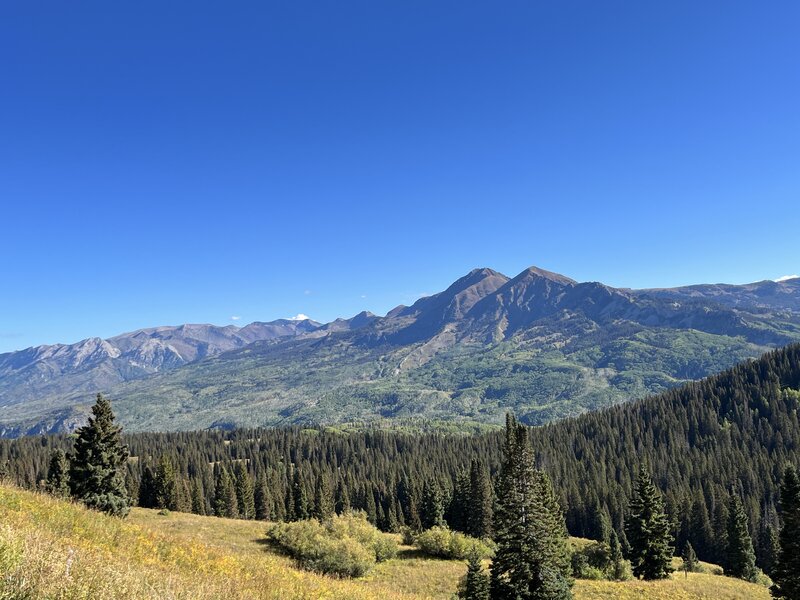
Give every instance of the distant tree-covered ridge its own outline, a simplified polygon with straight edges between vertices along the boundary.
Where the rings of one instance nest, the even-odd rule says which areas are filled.
[[[731,492],[738,494],[734,531],[749,533],[758,565],[764,567],[774,562],[777,532],[780,528],[778,491],[786,464],[799,464],[800,432],[797,410],[800,403],[800,345],[790,345],[712,377],[643,400],[528,430],[536,467],[549,475],[572,535],[610,541],[612,531],[627,554],[631,550],[624,525],[640,464],[647,463],[661,497],[678,553],[689,543],[699,559],[724,564],[728,560]],[[505,437],[499,432],[474,435],[415,434],[380,430],[344,431],[334,429],[294,428],[122,435],[131,455],[126,464],[126,486],[131,497],[153,507],[159,462],[166,456],[174,469],[176,504],[201,513],[288,520],[329,512],[331,500],[335,510],[360,509],[382,530],[414,529],[444,519],[451,527],[490,532],[482,469],[497,483]],[[71,450],[72,440],[64,435],[0,441],[0,469],[12,480],[25,487],[46,487],[53,449]],[[477,460],[475,484],[484,514],[479,525],[464,518],[463,488],[472,478],[473,460]],[[247,497],[243,513],[238,495]],[[249,504],[250,490],[259,501]]]

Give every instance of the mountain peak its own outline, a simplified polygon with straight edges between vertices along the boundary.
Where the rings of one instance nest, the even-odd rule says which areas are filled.
[[[523,271],[514,278],[516,280],[542,278],[564,285],[573,285],[577,283],[576,281],[566,276],[540,268],[532,265]]]

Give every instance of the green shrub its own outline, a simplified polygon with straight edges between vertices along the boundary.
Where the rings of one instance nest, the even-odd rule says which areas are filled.
[[[313,519],[289,523],[278,523],[271,526],[268,532],[269,537],[289,552],[304,568],[315,571],[349,577],[359,577],[364,575],[378,562],[392,558],[397,554],[397,545],[391,537],[380,533],[375,527],[368,522],[364,513],[350,513],[343,515],[337,515],[323,524]]]
[[[601,542],[594,542],[580,549],[574,551],[571,558],[572,573],[574,577],[579,579],[598,580],[605,579],[615,581],[624,581],[632,578],[632,569],[629,561],[622,560],[615,564],[609,546]]]
[[[432,556],[450,559],[465,560],[473,551],[482,558],[490,557],[494,551],[484,541],[469,537],[459,532],[455,532],[445,527],[436,526],[418,534],[415,538],[415,545],[424,553]]]

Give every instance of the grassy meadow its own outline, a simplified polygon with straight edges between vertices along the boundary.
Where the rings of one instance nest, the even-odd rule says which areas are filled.
[[[265,541],[266,525],[261,522],[233,520],[179,513],[160,514],[156,510],[134,509],[128,519],[120,520],[86,510],[81,506],[7,486],[0,486],[0,600],[47,599],[173,599],[250,598],[449,599],[466,567],[463,562],[429,559],[404,546],[396,558],[379,564],[365,577],[353,580],[337,579],[297,569],[293,560]],[[670,580],[655,582],[576,581],[574,592],[577,600],[611,599],[693,600],[697,599],[766,600],[770,597],[766,587],[716,575],[675,573]]]

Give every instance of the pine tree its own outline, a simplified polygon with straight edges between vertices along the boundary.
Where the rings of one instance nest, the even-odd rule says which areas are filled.
[[[665,513],[662,497],[653,483],[647,468],[642,464],[637,478],[626,526],[627,538],[631,548],[630,555],[633,573],[637,577],[649,580],[667,578],[671,570],[672,546],[671,525]]]
[[[468,520],[471,489],[470,490],[470,472],[460,471],[455,480],[452,496],[446,512],[446,521],[451,529],[468,533]]]
[[[304,520],[309,518],[309,510],[306,492],[301,478],[299,469],[295,467],[292,482],[292,501],[293,499],[292,515],[295,520]]]
[[[342,514],[350,510],[351,504],[349,492],[347,487],[341,479],[338,479],[335,498],[335,512],[338,514]]]
[[[548,477],[534,468],[534,457],[526,429],[509,414],[506,421],[506,440],[502,465],[497,488],[497,508],[494,515],[494,526],[496,550],[491,566],[491,598],[498,600],[530,600],[571,598],[566,528]]]
[[[266,521],[270,520],[272,511],[272,500],[266,478],[266,476],[262,473],[259,477],[254,493],[255,513],[255,518],[258,520]]]
[[[363,490],[363,495],[364,501],[363,503],[365,512],[366,512],[368,521],[374,525],[377,525],[377,506],[375,501],[374,492],[371,485],[365,483]]]
[[[222,466],[218,466],[215,489],[214,502],[214,515],[220,517],[233,518],[237,518],[239,513],[235,487],[228,470]]]
[[[610,549],[610,560],[611,566],[610,575],[613,580],[620,581],[630,578],[630,576],[624,559],[621,545],[616,531],[613,529],[611,530],[609,547]]]
[[[177,475],[172,460],[166,456],[162,456],[159,460],[156,470],[154,480],[154,493],[155,507],[177,511],[180,503]]]
[[[114,416],[109,401],[99,394],[87,424],[78,430],[74,446],[74,453],[70,458],[70,485],[72,496],[90,508],[102,511],[112,515],[123,517],[127,515],[130,509],[130,501],[125,484],[125,466],[128,456],[128,449],[120,441],[121,427],[114,425]]]
[[[422,502],[420,514],[422,529],[429,529],[436,526],[441,526],[445,525],[444,514],[444,508],[441,491],[437,483],[431,479],[427,479],[424,484]]]
[[[492,525],[493,513],[492,509],[493,499],[493,494],[489,476],[481,460],[473,460],[470,469],[470,492],[466,519],[467,533],[475,538],[490,538],[492,534]]]
[[[681,570],[686,574],[697,571],[698,563],[696,554],[690,542],[687,539],[681,556],[682,560]]]
[[[757,563],[767,575],[772,575],[776,564],[779,551],[779,546],[778,535],[773,525],[769,523],[763,523],[759,533],[757,557]]]
[[[800,481],[794,466],[788,465],[785,470],[780,490],[780,506],[779,514],[782,522],[782,526],[779,533],[779,547],[778,558],[772,577],[774,584],[771,589],[772,595],[776,598],[783,598],[789,600],[800,600]]]
[[[67,457],[63,450],[59,449],[54,449],[51,454],[46,483],[46,490],[51,494],[57,497],[66,498],[70,496],[69,475],[69,462]]]
[[[255,510],[253,482],[243,463],[239,462],[236,466],[235,473],[235,490],[240,518],[250,520],[255,518]]]
[[[197,478],[192,480],[191,493],[191,512],[200,515],[205,515],[207,514],[205,497],[203,491],[201,480]]]
[[[153,469],[149,465],[144,468],[140,482],[138,504],[144,508],[154,508],[157,506],[156,501],[156,478]]]
[[[480,555],[474,551],[468,556],[467,567],[467,571],[460,583],[457,597],[463,600],[489,600],[490,596],[490,591],[489,578],[482,568]]]
[[[726,560],[724,565],[726,574],[753,582],[757,580],[757,570],[755,564],[755,555],[751,537],[748,530],[748,520],[738,494],[732,493],[730,498],[729,517],[727,532],[727,539]]]
[[[326,521],[330,519],[334,512],[334,506],[333,499],[327,478],[321,472],[317,478],[315,486],[315,491],[313,511],[313,517],[320,521]]]

